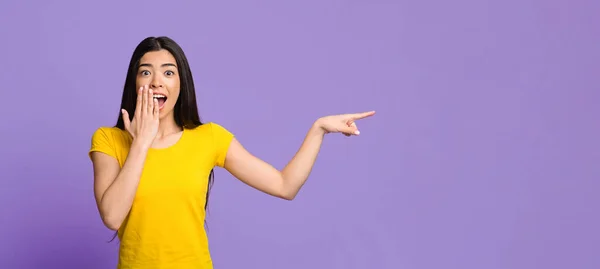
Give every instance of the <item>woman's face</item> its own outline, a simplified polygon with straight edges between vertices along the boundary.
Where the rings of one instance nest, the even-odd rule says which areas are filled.
[[[160,118],[162,119],[172,114],[180,92],[180,80],[176,61],[172,54],[166,50],[147,52],[140,60],[140,63],[136,78],[136,88],[139,95],[139,88],[147,85],[151,89],[153,90],[154,96],[158,101],[160,112]]]

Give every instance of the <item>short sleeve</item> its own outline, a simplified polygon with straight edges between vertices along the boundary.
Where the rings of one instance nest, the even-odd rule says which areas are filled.
[[[234,136],[232,133],[220,125],[215,123],[210,123],[214,146],[215,150],[215,165],[220,167],[224,167],[225,158],[231,142]]]
[[[94,132],[92,136],[91,143],[91,147],[87,155],[91,158],[91,152],[101,152],[113,157],[116,159],[117,157],[115,146],[113,142],[113,138],[111,134],[107,129],[108,128],[101,127]]]

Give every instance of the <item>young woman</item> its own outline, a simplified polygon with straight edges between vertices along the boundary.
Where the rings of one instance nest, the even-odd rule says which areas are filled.
[[[309,130],[301,147],[285,168],[280,171],[249,153],[227,129],[215,123],[202,123],[199,118],[192,75],[187,59],[179,45],[167,37],[150,37],[143,40],[134,50],[129,66],[122,95],[121,112],[115,127],[99,127],[93,134],[89,155],[93,163],[94,179],[94,193],[101,219],[108,228],[117,231],[120,241],[118,268],[152,269],[167,268],[187,269],[212,268],[207,238],[204,228],[205,211],[213,178],[213,167],[223,167],[239,180],[267,194],[289,200],[294,198],[307,179],[315,161],[325,134],[338,132],[350,136],[359,134],[355,121],[373,115],[373,111],[364,113],[326,116],[316,120]]]

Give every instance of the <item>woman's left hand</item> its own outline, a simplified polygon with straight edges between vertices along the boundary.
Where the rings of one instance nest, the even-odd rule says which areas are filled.
[[[342,133],[347,136],[355,135],[359,135],[360,133],[355,121],[369,117],[375,114],[375,111],[370,111],[368,112],[349,114],[333,115],[320,118],[317,122],[319,127],[326,133]]]

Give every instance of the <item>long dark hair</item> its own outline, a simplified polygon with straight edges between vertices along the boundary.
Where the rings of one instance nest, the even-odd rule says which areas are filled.
[[[198,111],[194,83],[192,73],[186,56],[182,49],[175,41],[170,38],[165,36],[159,37],[147,37],[138,44],[131,57],[125,81],[121,104],[121,108],[125,109],[130,116],[130,120],[133,120],[135,110],[137,94],[136,78],[141,58],[148,52],[157,51],[164,49],[170,52],[176,60],[180,81],[180,91],[179,96],[174,108],[174,116],[176,124],[180,127],[187,129],[193,129],[203,124],[200,118]],[[210,191],[214,181],[214,170],[210,170],[204,208],[207,211]],[[118,119],[115,127],[125,130],[121,112],[119,111]],[[117,236],[118,232],[114,235]]]

